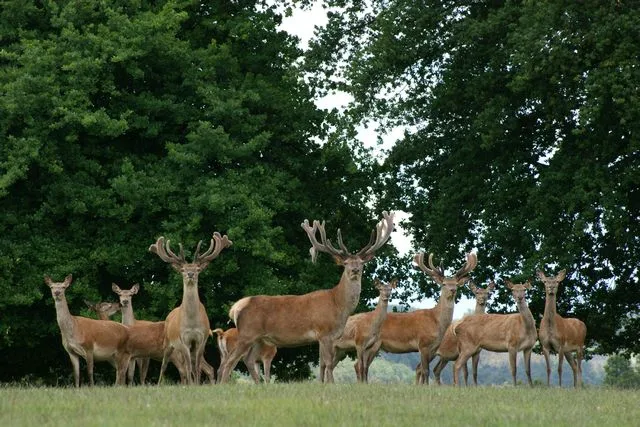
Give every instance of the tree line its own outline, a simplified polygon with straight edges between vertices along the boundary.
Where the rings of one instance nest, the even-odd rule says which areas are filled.
[[[131,1],[53,2],[7,0],[0,11],[0,351],[0,381],[14,381],[29,375],[51,382],[69,372],[51,300],[43,280],[45,273],[58,281],[73,272],[74,284],[67,296],[72,313],[89,315],[82,300],[115,300],[110,286],[140,284],[135,313],[139,319],[160,320],[180,302],[180,279],[146,250],[161,234],[190,248],[218,229],[234,241],[233,249],[200,276],[200,296],[214,327],[226,327],[228,307],[242,296],[260,294],[299,294],[335,285],[341,272],[326,259],[310,263],[308,240],[299,224],[305,219],[325,219],[332,234],[340,226],[350,248],[365,244],[373,221],[383,209],[405,210],[415,249],[434,253],[449,265],[473,248],[478,248],[477,281],[498,277],[530,278],[536,267],[566,268],[569,273],[558,297],[559,311],[586,321],[592,351],[637,353],[640,297],[637,274],[640,217],[638,127],[639,119],[638,7],[631,3],[588,1],[540,7],[529,1],[502,3],[489,2],[375,1],[326,1],[327,6],[339,7],[305,52],[298,47],[296,38],[277,28],[288,8],[261,2]],[[436,286],[411,271],[409,258],[399,258],[389,244],[364,273],[360,312],[376,294],[371,278],[400,277],[402,300],[433,295]],[[381,164],[354,136],[357,125],[371,120],[408,129]],[[309,377],[309,362],[317,362],[317,347],[278,351],[273,370],[281,380]],[[355,101],[344,112],[319,110],[313,100],[334,89],[350,92]],[[545,294],[540,286],[531,296],[532,312],[542,313]],[[509,296],[502,290],[495,311],[508,309]],[[216,367],[216,353],[211,343],[206,354]]]

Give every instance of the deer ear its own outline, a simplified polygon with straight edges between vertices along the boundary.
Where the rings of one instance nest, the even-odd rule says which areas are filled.
[[[51,287],[52,283],[53,283],[51,279],[48,275],[45,275],[44,277],[44,281],[47,285],[47,286]]]
[[[390,286],[393,290],[394,289],[396,288],[398,283],[398,279],[396,278],[395,278],[390,282]]]
[[[508,288],[511,289],[512,289],[514,285],[513,284],[510,280],[506,279],[505,278],[505,283]]]
[[[495,287],[495,283],[492,281],[491,281],[488,286],[487,288],[488,292],[492,292],[493,291]]]
[[[473,280],[471,280],[467,283],[469,283],[469,288],[473,291],[471,292],[476,293],[478,289],[475,284]]]
[[[543,271],[539,269],[536,270],[536,275],[540,280],[544,281],[546,278],[546,277]]]
[[[131,291],[134,293],[132,294],[137,294],[139,290],[139,284],[135,283],[137,284],[134,284],[132,288],[131,287]]]
[[[73,279],[72,274],[67,275],[64,280],[65,287],[68,287],[71,283]]]
[[[530,289],[531,288],[531,284],[530,280],[527,280],[524,285],[524,286],[526,289]]]
[[[340,266],[342,266],[344,265],[344,261],[342,257],[334,255],[333,257],[336,264]]]
[[[119,295],[121,292],[121,290],[117,284],[113,283],[112,284],[112,291]]]
[[[558,281],[562,281],[566,276],[566,270],[564,269],[557,274],[556,279]]]

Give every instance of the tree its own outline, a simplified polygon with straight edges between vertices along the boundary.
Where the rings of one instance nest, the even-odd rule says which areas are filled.
[[[629,359],[621,355],[613,355],[608,358],[604,367],[605,373],[604,384],[615,387],[624,388],[636,388],[640,387],[640,372],[632,367]]]
[[[28,374],[54,379],[70,373],[56,324],[52,300],[42,281],[44,273],[58,279],[72,272],[75,280],[67,295],[73,314],[84,314],[82,299],[113,300],[112,281],[125,288],[138,281],[142,288],[135,301],[138,319],[162,319],[181,299],[181,280],[147,249],[162,234],[192,254],[198,240],[207,242],[214,231],[225,233],[235,244],[200,276],[200,295],[214,326],[227,326],[227,308],[242,295],[300,293],[336,284],[341,271],[324,258],[314,267],[308,257],[309,241],[300,226],[303,219],[326,219],[328,231],[342,226],[348,245],[364,245],[377,215],[364,204],[368,197],[371,168],[365,152],[357,153],[337,139],[319,145],[314,139],[325,138],[325,114],[313,105],[313,91],[304,83],[298,61],[302,54],[294,38],[276,28],[281,18],[277,10],[258,1],[210,2],[187,0],[151,2],[77,1],[50,2],[6,0],[0,13],[0,197],[3,211],[0,220],[0,363],[3,367],[0,380],[16,380]],[[317,361],[312,348],[281,354],[279,378],[308,375],[309,360]],[[213,346],[205,357],[215,359]]]
[[[640,319],[637,315],[640,305],[637,264],[640,254],[640,139],[640,33],[640,6],[633,2],[587,0],[578,2],[407,1],[325,1],[338,9],[318,37],[308,58],[308,69],[316,77],[310,81],[324,90],[344,90],[355,98],[344,116],[350,126],[377,119],[382,127],[405,126],[405,135],[390,152],[383,171],[386,182],[383,203],[411,213],[407,226],[418,248],[426,248],[449,259],[458,259],[475,246],[479,254],[478,278],[534,278],[535,268],[568,269],[569,275],[560,289],[558,312],[585,320],[589,339],[596,352],[640,352]],[[544,292],[538,285],[530,305],[534,314],[543,312]],[[499,299],[502,310],[510,302],[503,288]],[[421,284],[421,291],[432,293]]]

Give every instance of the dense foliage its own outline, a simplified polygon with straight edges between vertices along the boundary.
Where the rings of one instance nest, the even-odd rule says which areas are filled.
[[[637,2],[588,0],[572,2],[494,1],[337,0],[324,2],[333,7],[329,22],[315,43],[308,64],[313,83],[326,91],[343,90],[354,97],[342,120],[350,127],[376,120],[382,129],[402,126],[405,135],[391,150],[385,165],[386,193],[381,202],[410,213],[406,226],[413,233],[415,246],[441,255],[446,259],[460,259],[470,248],[478,248],[479,264],[474,276],[479,280],[494,278],[534,279],[536,267],[554,273],[564,267],[569,272],[558,294],[559,312],[586,321],[591,348],[597,352],[640,352],[640,285],[637,274],[640,255],[640,36],[640,6]],[[535,317],[544,311],[544,289],[538,282],[530,306]],[[508,293],[501,287],[500,303],[509,303]]]
[[[325,116],[313,103],[313,94],[303,82],[296,39],[276,28],[282,19],[276,9],[254,1],[50,1],[5,0],[0,10],[0,311],[0,381],[18,379],[28,374],[51,379],[70,376],[70,364],[62,347],[51,296],[42,279],[46,273],[58,281],[71,272],[75,280],[66,293],[72,313],[88,315],[82,300],[116,300],[111,288],[112,281],[127,289],[136,282],[142,286],[133,303],[138,319],[162,319],[182,299],[182,279],[147,248],[162,234],[192,253],[199,239],[207,243],[215,230],[227,235],[234,243],[200,275],[200,295],[214,326],[227,327],[227,308],[242,295],[300,293],[336,285],[342,269],[322,255],[316,267],[308,257],[309,241],[300,226],[303,219],[326,219],[330,235],[341,226],[347,245],[354,249],[365,245],[379,215],[366,207],[370,167],[343,142],[331,138],[322,146],[315,141],[324,138]],[[317,360],[317,350],[312,347],[295,352],[281,351],[275,371],[283,378],[307,377],[309,362]],[[366,295],[375,293],[367,273],[363,285]],[[217,366],[215,346],[211,345],[206,356]]]
[[[604,367],[605,373],[604,383],[607,385],[619,388],[640,388],[640,371],[636,365],[636,367],[632,366],[631,361],[627,358],[621,355],[614,355],[609,357]]]

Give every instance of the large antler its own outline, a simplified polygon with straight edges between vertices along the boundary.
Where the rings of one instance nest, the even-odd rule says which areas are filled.
[[[319,221],[315,220],[313,222],[313,227],[309,226],[309,222],[305,219],[301,225],[307,234],[311,242],[312,246],[310,249],[312,260],[315,264],[318,252],[324,252],[339,258],[343,258],[350,255],[343,242],[340,230],[338,230],[338,243],[342,249],[340,250],[336,249],[326,237],[325,222],[320,223]],[[317,241],[316,234],[319,229],[320,233],[321,243]]]
[[[170,240],[166,240],[166,244],[163,236],[160,236],[155,244],[150,245],[149,251],[154,253],[158,255],[162,260],[168,263],[180,265],[186,263],[184,252],[182,244],[179,244],[180,251],[180,256],[178,256],[171,250],[170,245]]]
[[[455,274],[455,278],[459,280],[461,279],[469,273],[476,267],[477,263],[477,255],[473,252],[468,252],[467,255],[467,260],[464,266],[459,269]]]
[[[199,254],[202,241],[198,243],[194,257],[193,263],[205,264],[218,257],[221,251],[225,248],[229,247],[234,243],[230,240],[229,240],[227,235],[222,236],[219,232],[214,232],[208,249],[202,254]]]
[[[428,260],[429,268],[424,263],[424,254],[425,253],[421,252],[414,255],[414,263],[424,272],[428,274],[433,277],[436,282],[442,282],[444,279],[444,270],[442,265],[436,268],[433,263],[433,253],[430,253]]]
[[[376,226],[376,230],[372,232],[370,241],[364,248],[359,251],[356,255],[361,257],[365,256],[372,255],[389,240],[391,234],[394,229],[394,223],[393,221],[394,213],[389,214],[387,211],[383,211],[383,219],[379,221]]]

